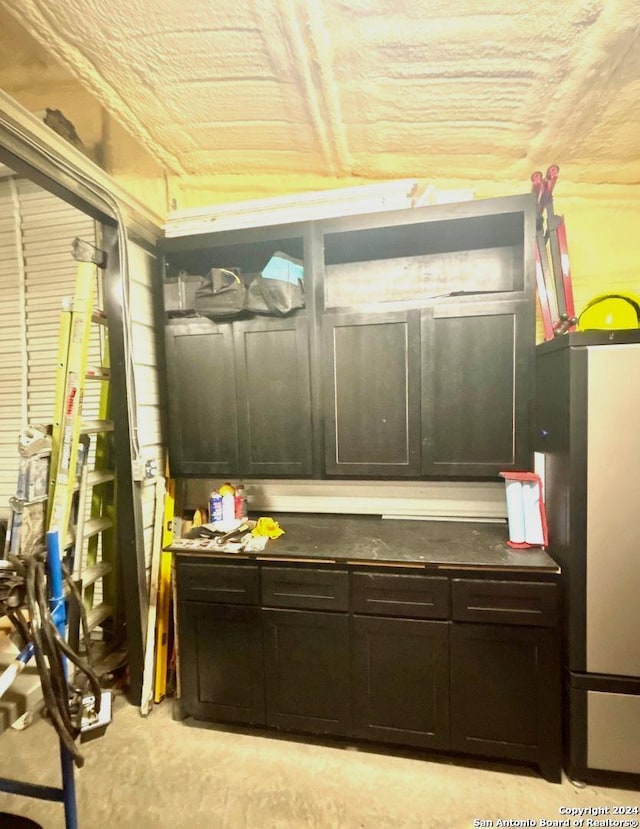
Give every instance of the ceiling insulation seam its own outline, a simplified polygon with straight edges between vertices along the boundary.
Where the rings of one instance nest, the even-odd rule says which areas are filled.
[[[306,104],[314,131],[327,167],[327,173],[333,176],[340,175],[341,161],[332,128],[328,128],[326,113],[327,103],[322,85],[318,88],[314,80],[314,67],[309,55],[308,40],[304,34],[304,21],[298,13],[296,6],[292,0],[285,0],[270,11],[276,11],[278,23],[284,34],[282,40],[288,46],[294,75],[300,88],[301,98]],[[271,38],[265,38],[265,43],[271,55],[274,42]],[[261,14],[262,19],[267,19],[268,14]]]
[[[335,151],[339,174],[349,174],[352,167],[352,160],[348,146],[348,141],[339,99],[338,88],[333,70],[334,58],[330,35],[323,16],[321,3],[310,3],[304,7],[307,14],[308,47],[313,50],[318,66],[317,79],[318,85],[325,103],[326,117],[331,143]]]
[[[117,117],[133,138],[140,142],[153,158],[162,166],[176,174],[181,175],[187,172],[177,157],[156,141],[146,127],[132,111],[118,91],[105,81],[89,58],[84,53],[69,42],[58,29],[55,7],[50,11],[48,2],[41,3],[36,0],[3,0],[4,5],[38,42],[51,53],[90,90],[108,111]],[[25,6],[29,8],[25,15]]]

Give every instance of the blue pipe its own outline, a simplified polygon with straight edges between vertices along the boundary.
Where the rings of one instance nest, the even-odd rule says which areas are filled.
[[[65,609],[59,534],[57,530],[53,530],[46,533],[47,558],[47,570],[50,592],[49,606],[52,616],[60,634],[65,635],[66,613]]]
[[[65,637],[66,612],[64,597],[61,556],[59,533],[57,529],[46,532],[47,564],[47,572],[50,589],[50,594],[49,604],[52,617],[61,636]],[[77,810],[73,758],[66,746],[60,740],[60,750],[65,818],[65,829],[77,829]],[[67,662],[64,656],[62,657],[65,674],[67,674]]]

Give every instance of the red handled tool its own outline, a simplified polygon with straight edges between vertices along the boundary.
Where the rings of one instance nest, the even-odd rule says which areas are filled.
[[[559,165],[551,165],[544,176],[539,170],[531,174],[532,190],[536,197],[537,211],[536,240],[536,276],[538,297],[541,310],[545,340],[553,339],[554,336],[574,330],[577,323],[568,255],[566,229],[563,216],[555,214],[553,203],[553,191],[559,175]],[[549,257],[547,253],[547,242],[549,246]]]

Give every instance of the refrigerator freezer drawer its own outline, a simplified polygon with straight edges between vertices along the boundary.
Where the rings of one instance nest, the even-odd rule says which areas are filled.
[[[640,695],[633,695],[593,691],[587,691],[587,765],[589,769],[598,769],[617,772],[640,773]]]

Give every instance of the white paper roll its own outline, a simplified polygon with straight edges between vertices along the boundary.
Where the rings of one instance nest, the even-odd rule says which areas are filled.
[[[539,482],[535,481],[525,481],[522,486],[522,497],[524,508],[524,529],[525,539],[528,543],[536,545],[544,545],[544,538],[540,507],[540,499],[541,495]]]
[[[506,498],[510,541],[514,543],[521,543],[525,542],[525,522],[524,507],[522,493],[522,482],[515,480],[505,479],[506,491]]]

